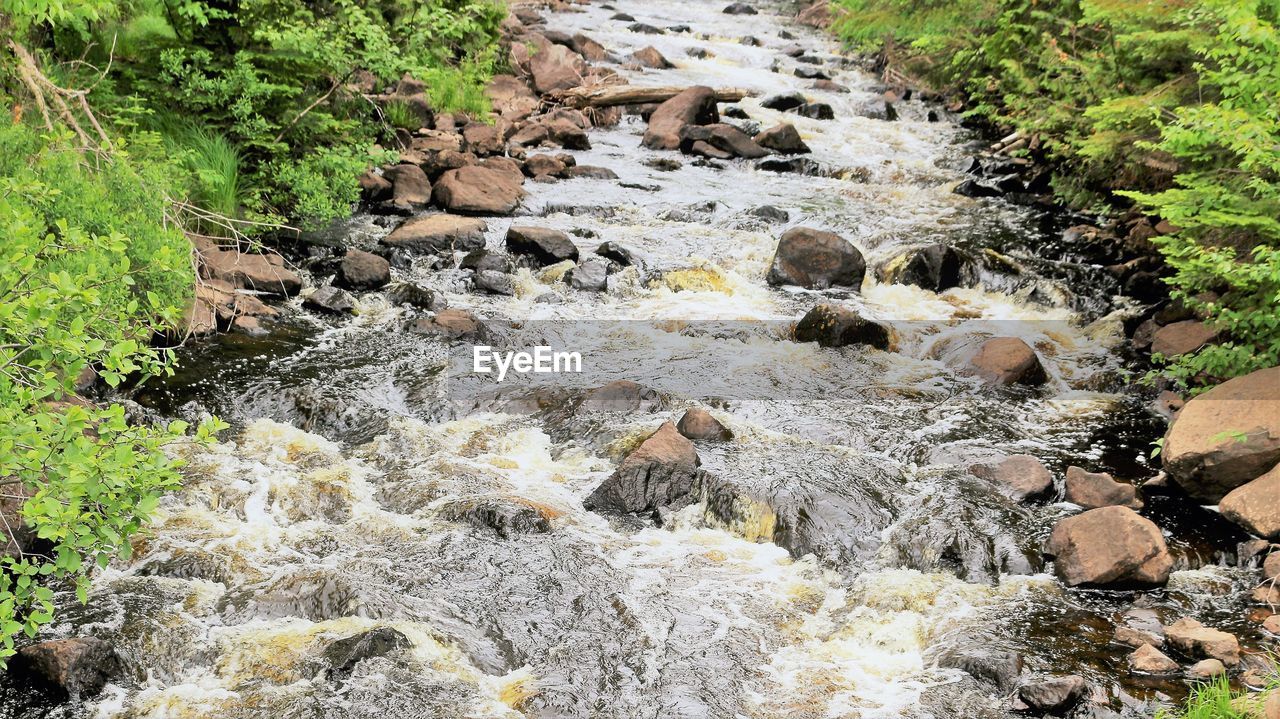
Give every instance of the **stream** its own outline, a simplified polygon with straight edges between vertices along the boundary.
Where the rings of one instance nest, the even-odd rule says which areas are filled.
[[[870,117],[886,88],[842,55],[834,41],[762,2],[759,15],[722,14],[726,0],[619,0],[546,15],[550,29],[587,34],[621,57],[650,44],[678,66],[668,70],[617,69],[634,85],[744,87],[755,94],[737,104],[761,127],[793,122],[821,169],[817,174],[761,172],[749,161],[708,162],[639,146],[646,123],[635,115],[589,133],[592,149],[572,152],[579,164],[610,168],[619,178],[524,183],[529,194],[514,218],[486,218],[488,248],[499,251],[511,222],[568,231],[586,257],[604,240],[630,248],[641,260],[610,278],[606,294],[569,289],[559,268],[517,271],[514,297],[473,292],[466,271],[419,261],[396,276],[442,293],[449,305],[491,319],[485,342],[504,349],[545,345],[581,352],[587,368],[579,374],[510,377],[505,384],[467,372],[472,344],[407,331],[416,311],[371,292],[360,296],[354,318],[295,310],[264,336],[224,335],[182,349],[176,376],[138,389],[134,399],[163,416],[218,415],[233,425],[220,444],[189,456],[184,490],[163,500],[154,528],[97,578],[87,606],[62,593],[51,636],[96,635],[115,644],[126,671],[94,699],[51,707],[10,685],[0,691],[0,716],[121,718],[374,717],[860,718],[1008,716],[1008,700],[937,660],[953,648],[977,645],[1021,651],[1032,674],[1078,673],[1095,683],[1117,713],[1150,717],[1155,699],[1185,693],[1180,681],[1139,681],[1125,672],[1126,648],[1109,645],[1114,619],[1140,597],[1135,592],[1068,590],[1049,573],[1039,549],[1069,504],[1014,504],[966,467],[999,454],[1034,454],[1059,478],[1071,463],[1136,483],[1157,474],[1147,455],[1164,428],[1135,386],[1122,323],[1133,307],[1087,248],[1062,235],[1077,220],[1056,211],[952,193],[980,139],[936,105],[902,100],[896,122]],[[646,435],[692,406],[707,408],[735,434],[730,442],[697,442],[698,454],[717,491],[656,521],[587,511],[582,501]],[[1165,529],[1176,564],[1169,586],[1138,600],[1248,636],[1238,590],[1254,580],[1231,565],[1239,535],[1214,514],[1156,494],[1142,511]],[[764,281],[781,232],[795,224],[835,231],[863,251],[869,270],[862,292],[771,287]],[[949,357],[987,336],[1021,336],[1041,354],[1049,379],[1038,389],[994,389],[958,371]],[[940,241],[979,257],[979,284],[940,293],[877,281],[874,270],[907,250]],[[894,328],[893,351],[794,343],[787,329],[818,301],[839,300]],[[382,627],[397,629],[410,645],[357,663],[349,676],[334,676],[323,654],[332,641]],[[849,93],[814,91],[778,48],[800,43]],[[796,90],[833,107],[833,121],[763,109],[763,97]],[[348,245],[371,249],[388,230],[386,218],[359,214],[341,226]],[[616,406],[584,402],[584,391],[625,378],[654,391]],[[633,33],[616,11],[658,28],[689,25],[692,32]],[[786,211],[784,223],[752,212],[766,204]]]

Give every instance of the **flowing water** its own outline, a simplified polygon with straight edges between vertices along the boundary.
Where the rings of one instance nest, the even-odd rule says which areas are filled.
[[[978,644],[1019,649],[1033,672],[1085,674],[1136,716],[1156,689],[1123,678],[1124,649],[1107,646],[1112,616],[1130,605],[1133,593],[1065,591],[1046,571],[1038,549],[1064,505],[1018,506],[964,468],[996,453],[1034,453],[1057,473],[1075,463],[1133,482],[1154,475],[1144,456],[1161,427],[1127,389],[1122,342],[1127,303],[1089,252],[1059,239],[1065,218],[1002,201],[969,199],[951,193],[975,139],[934,106],[901,102],[896,123],[864,117],[883,91],[874,78],[839,58],[831,42],[764,7],[758,16],[723,15],[724,0],[624,1],[549,15],[550,28],[585,32],[621,56],[652,43],[677,69],[619,71],[635,84],[739,86],[757,93],[739,104],[761,125],[794,122],[823,170],[819,175],[764,173],[741,161],[713,165],[640,148],[640,118],[595,131],[577,162],[611,168],[621,179],[532,183],[519,217],[489,219],[488,244],[498,250],[510,221],[569,230],[585,253],[609,239],[641,254],[644,263],[613,276],[607,295],[573,291],[558,280],[565,267],[520,272],[514,298],[476,294],[459,270],[405,269],[399,274],[445,294],[450,304],[495,319],[491,344],[553,344],[612,359],[544,394],[515,381],[518,396],[451,371],[469,347],[405,331],[414,311],[363,295],[356,318],[335,319],[299,312],[266,338],[227,335],[186,350],[176,378],[138,391],[138,400],[167,416],[218,414],[235,425],[224,443],[190,457],[185,490],[164,502],[154,529],[98,578],[87,607],[65,598],[53,635],[95,634],[117,645],[128,671],[91,702],[52,709],[7,686],[2,715],[124,717],[1003,717],[1006,702],[934,659],[950,647]],[[858,245],[874,268],[910,247],[945,241],[983,258],[981,286],[938,293],[868,279],[860,294],[770,288],[763,281],[780,232],[794,223],[832,229]],[[708,406],[736,435],[732,441],[697,446],[716,491],[655,523],[587,512],[582,501],[644,435],[690,406]],[[1145,511],[1166,526],[1181,570],[1150,603],[1221,624],[1242,613],[1223,592],[1249,580],[1227,564],[1236,537],[1209,513],[1192,514],[1157,495]],[[1051,381],[1038,391],[995,391],[959,374],[947,359],[979,337],[1021,335],[1043,356]],[[895,327],[895,352],[788,342],[783,328],[824,297],[848,302]],[[360,662],[348,678],[330,677],[322,654],[331,641],[378,627],[399,629],[413,646]],[[810,91],[778,49],[798,41],[820,57],[849,94]],[[659,395],[621,409],[581,402],[581,390],[625,377],[655,388]],[[836,120],[820,121],[761,108],[762,96],[796,89],[834,107]],[[387,230],[378,218],[359,215],[344,227],[353,245],[370,246]],[[632,33],[615,10],[662,28],[687,23],[693,32]],[[766,203],[789,211],[789,222],[772,225],[749,212]],[[657,169],[654,158],[677,158],[679,169]]]

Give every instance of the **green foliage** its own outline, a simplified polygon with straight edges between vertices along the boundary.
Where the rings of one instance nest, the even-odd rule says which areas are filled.
[[[382,107],[384,118],[392,127],[413,131],[422,126],[422,122],[415,111],[404,101],[395,100],[387,103]]]
[[[164,224],[165,193],[155,191],[167,168],[137,164],[125,153],[88,160],[59,138],[45,138],[20,124],[0,128],[0,277],[0,478],[8,508],[20,504],[20,519],[49,549],[39,554],[12,552],[0,558],[0,663],[13,654],[13,639],[21,631],[30,636],[52,619],[52,582],[72,581],[81,600],[86,600],[89,572],[130,551],[129,538],[141,528],[163,492],[178,486],[178,463],[160,450],[186,433],[182,422],[159,428],[129,425],[119,405],[101,408],[73,400],[74,382],[87,367],[95,367],[106,384],[117,386],[128,376],[143,378],[169,372],[170,352],[149,347],[150,336],[180,319],[193,281],[187,242],[180,232]],[[5,511],[7,538],[19,531],[16,514]],[[196,436],[202,440],[218,427],[209,423]]]
[[[238,217],[244,205],[252,201],[242,170],[241,152],[225,136],[191,124],[165,130],[163,134],[172,159],[181,162],[189,172],[191,186],[187,193],[190,200],[202,208],[230,217]],[[200,228],[211,233],[215,228]]]
[[[864,48],[884,47],[894,65],[938,85],[963,91],[971,99],[971,113],[1040,139],[1041,150],[1060,167],[1052,185],[1061,198],[1082,208],[1134,201],[1182,229],[1155,241],[1172,269],[1172,296],[1202,313],[1221,333],[1223,342],[1172,360],[1164,373],[1187,385],[1213,382],[1280,362],[1280,164],[1280,38],[1277,34],[1280,0],[966,0],[835,0],[843,15],[835,27],[849,41]]]

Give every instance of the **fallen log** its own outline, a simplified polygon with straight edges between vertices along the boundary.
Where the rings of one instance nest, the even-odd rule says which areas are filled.
[[[580,87],[549,93],[548,98],[563,105],[576,108],[601,107],[635,104],[660,103],[670,99],[686,89],[686,87],[664,86],[650,87],[626,85],[600,85],[591,87]],[[740,88],[723,88],[715,91],[717,102],[737,102],[754,93]]]

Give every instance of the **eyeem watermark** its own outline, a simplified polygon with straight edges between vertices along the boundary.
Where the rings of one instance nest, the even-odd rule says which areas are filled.
[[[482,374],[490,374],[496,372],[498,382],[502,382],[510,369],[520,374],[535,373],[582,373],[582,360],[580,352],[562,351],[554,351],[548,346],[535,346],[532,352],[522,351],[512,351],[500,352],[487,345],[478,345],[473,348],[472,372]]]

